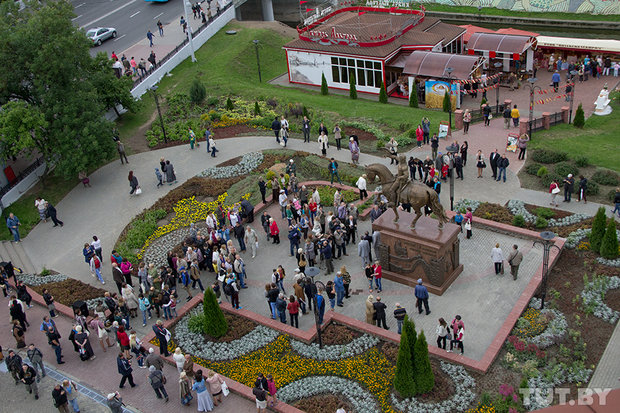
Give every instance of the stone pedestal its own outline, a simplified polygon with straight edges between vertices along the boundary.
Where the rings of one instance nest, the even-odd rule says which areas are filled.
[[[382,214],[372,225],[373,230],[379,230],[381,234],[381,242],[379,248],[379,259],[382,266],[384,278],[414,287],[417,283],[417,279],[422,278],[429,291],[437,295],[442,295],[462,271],[463,267],[459,259],[459,226],[451,223],[444,224],[444,229],[438,229],[436,220],[428,217],[421,217],[416,224],[416,228],[412,230],[410,225],[414,217],[414,213],[399,212],[399,222],[393,223],[394,213],[391,209]]]

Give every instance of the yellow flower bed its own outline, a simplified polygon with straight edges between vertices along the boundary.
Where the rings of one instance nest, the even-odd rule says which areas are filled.
[[[148,238],[140,251],[136,256],[141,259],[145,251],[151,244],[156,239],[180,228],[188,226],[193,223],[206,219],[209,214],[215,211],[219,203],[224,203],[228,195],[227,192],[219,196],[215,201],[209,202],[202,202],[198,201],[193,197],[180,200],[173,208],[175,215],[169,224],[158,227],[156,231]],[[230,210],[241,203],[238,202],[229,206],[225,206],[225,210]],[[243,199],[248,199],[251,195],[248,193],[242,196]]]
[[[470,409],[467,410],[466,413],[494,413],[497,411],[492,403],[488,404],[485,404],[476,408]]]
[[[295,352],[290,345],[290,336],[283,334],[268,345],[256,351],[229,361],[217,362],[195,357],[195,362],[252,388],[258,372],[268,373],[272,374],[278,387],[281,387],[308,376],[334,375],[356,381],[376,397],[383,412],[398,412],[391,406],[390,399],[393,379],[395,374],[395,366],[375,347],[358,356],[334,361],[321,361],[304,357]]]
[[[536,336],[542,333],[546,326],[546,322],[539,309],[528,308],[519,319],[515,328],[513,334],[522,339]]]

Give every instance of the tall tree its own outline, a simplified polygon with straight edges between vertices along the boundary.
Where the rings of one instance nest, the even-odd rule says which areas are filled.
[[[91,42],[70,20],[74,16],[72,4],[65,0],[53,1],[43,0],[27,2],[27,7],[20,11],[14,2],[1,2],[0,7],[0,80],[0,103],[1,151],[4,156],[16,155],[22,151],[42,154],[49,164],[54,164],[56,173],[69,178],[113,155],[115,149],[112,137],[112,124],[102,116],[107,109],[121,103],[131,110],[134,104],[126,80],[117,79],[114,75],[109,62],[102,57],[92,58],[89,53]]]
[[[413,363],[410,343],[409,339],[408,330],[404,329],[401,334],[395,375],[393,385],[402,398],[407,398],[413,396],[416,392],[416,384],[413,375]]]
[[[388,97],[386,91],[385,86],[383,83],[383,81],[380,81],[380,85],[379,102],[385,104],[389,103],[388,102]]]
[[[227,333],[228,325],[223,313],[217,301],[216,295],[211,288],[207,288],[204,293],[203,302],[204,324],[204,330],[210,337],[218,338]]]
[[[415,81],[412,82],[412,87],[410,91],[409,102],[409,106],[412,107],[417,108],[419,107],[417,91],[417,86]]]
[[[605,232],[606,224],[606,213],[604,207],[600,207],[598,210],[593,222],[590,237],[589,235],[590,247],[594,252],[599,252]]]
[[[355,73],[352,69],[349,74],[350,91],[350,98],[353,99],[357,99],[357,94],[355,77]]]
[[[416,338],[414,357],[415,363],[413,367],[413,376],[416,383],[416,390],[417,394],[422,394],[427,393],[433,389],[434,385],[434,377],[428,353],[428,346],[423,329]]]
[[[321,94],[324,95],[328,95],[329,93],[328,85],[325,77],[324,73],[322,73],[321,84]]]
[[[604,236],[603,236],[600,248],[600,253],[603,258],[609,259],[613,259],[617,258],[619,254],[618,247],[618,241],[615,222],[613,217],[609,219],[609,220]]]

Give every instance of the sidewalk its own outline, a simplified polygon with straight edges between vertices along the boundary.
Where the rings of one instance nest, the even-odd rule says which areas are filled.
[[[618,343],[620,339],[620,323],[617,323],[613,333],[588,385],[589,388],[607,388],[616,389],[620,388],[620,347]]]

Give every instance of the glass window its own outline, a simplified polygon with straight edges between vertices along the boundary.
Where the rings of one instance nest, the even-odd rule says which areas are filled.
[[[360,68],[364,68],[365,64],[364,66],[364,61],[362,60],[357,60],[357,67]]]
[[[377,70],[381,70],[381,64],[379,62],[375,62],[374,65],[374,69]]]
[[[366,68],[372,69],[373,67],[373,62],[369,61],[366,61]]]
[[[348,69],[346,66],[342,66],[340,67],[341,71],[341,83],[348,83]]]
[[[364,86],[366,85],[364,69],[362,68],[358,68],[357,71],[357,84],[360,86]]]
[[[333,82],[339,83],[340,81],[339,71],[339,67],[335,65],[332,65],[332,78]]]
[[[334,57],[331,57],[331,61],[332,65],[337,65],[338,63],[338,58]]]
[[[340,58],[339,61],[340,61],[340,65],[346,66],[347,59],[343,58]]]
[[[355,60],[353,59],[348,59],[348,65],[352,67],[355,67]]]
[[[354,68],[347,68],[348,70],[348,75],[352,77],[354,82],[357,84],[356,77],[356,73]],[[350,82],[350,79],[349,80]]]
[[[374,77],[373,72],[372,70],[366,70],[366,84],[369,86],[373,86],[375,85],[375,81]]]
[[[382,76],[380,71],[375,71],[374,74],[375,79],[374,81],[375,87],[379,87],[382,81]]]

